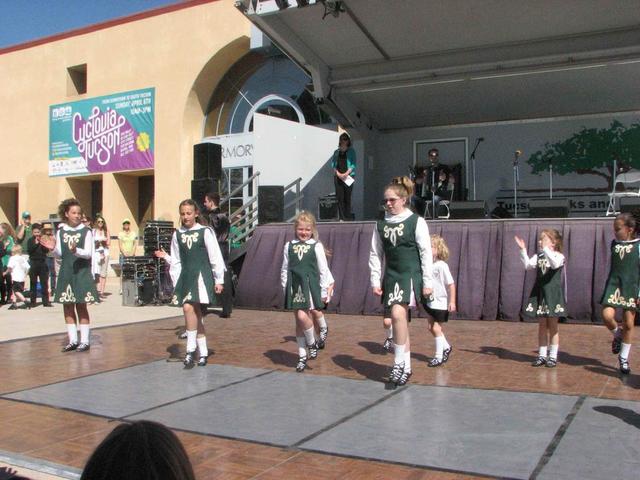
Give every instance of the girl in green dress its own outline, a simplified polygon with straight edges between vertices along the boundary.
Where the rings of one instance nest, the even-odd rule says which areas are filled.
[[[100,301],[91,272],[91,262],[94,245],[91,229],[82,224],[82,209],[77,199],[71,198],[65,200],[59,205],[58,212],[59,218],[63,221],[56,235],[55,256],[61,258],[61,265],[54,295],[54,301],[63,304],[64,317],[70,342],[63,348],[62,352],[76,351],[81,352],[88,351],[90,347],[90,320],[87,307],[87,303]],[[77,320],[80,325],[80,340],[78,343]]]
[[[385,188],[384,197],[386,211],[384,220],[379,221],[373,234],[369,261],[371,286],[374,294],[382,298],[383,306],[391,309],[394,346],[394,364],[388,380],[397,385],[405,385],[411,375],[407,313],[410,306],[415,307],[422,298],[432,294],[432,256],[430,234],[425,220],[409,210],[409,201],[413,192],[413,184],[408,177],[398,177]],[[385,267],[383,276],[382,269],[383,260]]]
[[[188,368],[194,367],[197,348],[198,352],[197,366],[206,366],[208,357],[208,350],[203,318],[206,313],[204,306],[215,304],[215,296],[222,293],[224,280],[225,264],[213,229],[202,225],[197,222],[199,211],[195,201],[188,199],[181,202],[179,206],[181,225],[173,234],[171,245],[171,256],[162,250],[156,251],[155,255],[166,259],[170,266],[170,273],[174,286],[172,305],[182,307],[185,320],[187,340],[186,353],[183,363]]]
[[[328,266],[325,250],[322,244],[317,240],[318,236],[315,217],[310,212],[302,211],[297,216],[294,223],[296,239],[286,242],[283,253],[283,260],[281,270],[281,284],[285,293],[285,307],[294,310],[296,322],[296,339],[298,346],[299,359],[295,369],[301,373],[306,367],[308,359],[316,359],[319,346],[315,336],[314,320],[324,318],[321,311],[330,300],[333,293],[334,280]],[[323,342],[323,323],[326,335],[326,322],[321,319],[319,340]]]
[[[566,316],[566,307],[562,282],[562,271],[565,259],[562,253],[562,237],[556,229],[545,229],[540,233],[538,244],[540,252],[529,258],[527,254],[526,245],[522,238],[515,236],[515,240],[520,249],[521,259],[526,269],[536,269],[536,281],[523,312],[524,316],[538,318],[539,325],[538,332],[539,354],[531,365],[535,367],[544,366],[551,368],[556,367],[559,343],[558,321],[560,316]]]
[[[615,218],[614,223],[615,239],[611,244],[611,264],[610,271],[602,298],[600,302],[603,306],[602,314],[604,322],[613,335],[612,348],[612,353],[618,355],[620,373],[629,374],[630,370],[628,361],[631,345],[636,313],[638,306],[638,293],[640,286],[640,243],[636,235],[636,220],[630,213],[622,213]],[[615,318],[615,312],[618,308],[623,310],[623,324],[621,329],[618,325]]]

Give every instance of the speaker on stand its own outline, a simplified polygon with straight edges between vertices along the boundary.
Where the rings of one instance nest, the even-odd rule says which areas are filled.
[[[261,224],[280,222],[284,221],[284,186],[261,186],[258,187],[258,223]]]
[[[529,199],[529,218],[568,218],[570,209],[568,198],[538,198],[538,199]]]
[[[194,164],[194,179],[200,179],[209,178],[220,179],[222,175],[222,159],[221,146],[213,143],[203,143],[199,144],[195,144],[193,148]]]
[[[459,201],[451,202],[450,207],[450,219],[482,219],[487,217],[487,212],[486,205],[484,200],[475,200],[473,201]]]

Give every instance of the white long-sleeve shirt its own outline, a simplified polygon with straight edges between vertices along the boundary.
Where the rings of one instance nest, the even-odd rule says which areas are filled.
[[[56,233],[56,243],[53,252],[54,256],[58,257],[62,257],[62,251],[61,249],[63,241],[71,236],[78,234],[84,228],[88,228],[81,224],[75,227],[71,227],[66,224],[63,224]],[[83,245],[76,244],[76,250],[74,254],[77,258],[91,259],[94,253],[94,245],[93,234],[89,228],[84,239]]]
[[[542,252],[549,263],[550,268],[555,270],[561,267],[564,263],[565,258],[563,254],[559,252],[551,250],[548,246],[542,249]],[[528,257],[527,250],[522,248],[519,253],[525,269],[535,269],[537,266],[538,258],[538,254]]]
[[[170,275],[174,285],[176,285],[181,272],[181,260],[179,250],[178,238],[177,235],[183,233],[204,230],[204,240],[215,284],[223,285],[224,281],[224,273],[226,269],[223,257],[218,242],[212,229],[196,223],[192,228],[179,227],[173,234],[171,244],[171,253],[164,258],[170,264]]]
[[[328,263],[324,248],[322,244],[314,239],[309,239],[307,243],[316,245],[314,246],[320,278],[319,280],[322,291],[322,295],[325,296],[326,289],[335,282],[331,272],[328,267]],[[281,285],[284,290],[286,287],[288,276],[288,272],[289,254],[288,256],[289,246],[292,244],[300,243],[300,241],[296,239],[285,243],[283,254],[283,260],[281,270]]]
[[[432,263],[433,261],[432,256],[431,241],[428,227],[426,221],[421,217],[419,217],[416,226],[415,237],[418,247],[421,265],[423,288],[433,288]],[[375,228],[372,237],[369,261],[371,287],[376,288],[381,288],[382,268],[382,263],[384,256],[383,244],[378,232]],[[385,221],[390,223],[401,223],[413,214],[409,209],[405,209],[402,213],[395,215],[385,214]]]

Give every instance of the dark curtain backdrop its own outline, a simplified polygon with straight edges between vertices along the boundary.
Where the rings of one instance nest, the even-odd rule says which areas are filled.
[[[448,263],[457,285],[459,312],[452,318],[519,321],[522,304],[527,298],[535,279],[535,270],[524,271],[513,235],[521,236],[527,243],[530,256],[535,252],[540,231],[546,228],[555,228],[562,232],[566,259],[566,286],[569,321],[600,321],[599,301],[609,269],[609,246],[613,236],[613,218],[594,219],[559,219],[440,221],[428,222],[430,232],[442,235],[449,246],[450,256]],[[372,295],[369,283],[368,257],[375,222],[346,222],[342,223],[320,223],[318,227],[320,240],[331,253],[329,264],[336,282],[335,294],[327,311],[348,314],[382,314],[380,299]],[[266,309],[283,308],[283,297],[279,276],[285,242],[294,237],[293,225],[273,224],[258,227],[251,240],[239,280],[236,303],[240,307]]]

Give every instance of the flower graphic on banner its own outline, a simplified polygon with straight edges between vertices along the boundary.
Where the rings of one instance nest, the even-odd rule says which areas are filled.
[[[137,148],[140,152],[144,152],[148,150],[150,146],[150,138],[149,134],[145,132],[141,132],[136,139],[136,144]]]

